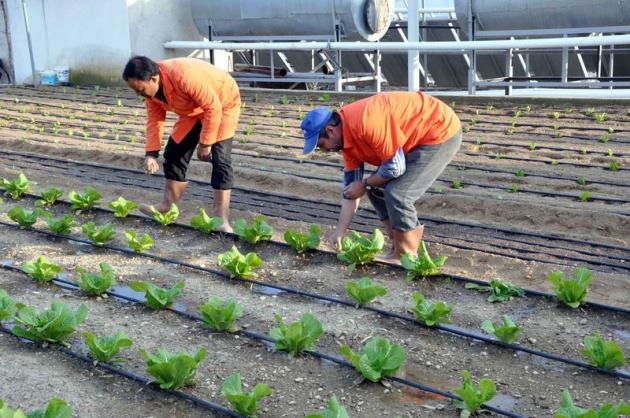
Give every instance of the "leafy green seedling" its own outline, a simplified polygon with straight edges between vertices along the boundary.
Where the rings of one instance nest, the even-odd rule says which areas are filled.
[[[0,289],[0,323],[5,320],[12,319],[15,315],[19,307],[20,309],[24,305],[17,305],[4,289]]]
[[[129,287],[133,290],[139,292],[145,292],[145,300],[143,304],[151,309],[158,310],[170,308],[173,304],[173,299],[176,297],[181,295],[181,289],[183,289],[186,284],[182,281],[177,283],[169,289],[164,289],[157,286],[155,284],[143,281],[138,281],[130,284]]]
[[[152,218],[164,226],[170,225],[172,223],[177,219],[180,213],[178,207],[175,203],[172,203],[169,210],[163,213],[159,212],[154,206],[149,206],[152,213]]]
[[[119,197],[117,200],[109,203],[108,206],[110,209],[114,210],[114,216],[120,218],[126,218],[131,210],[137,209],[140,207],[135,202],[129,201],[123,198],[124,197]]]
[[[382,250],[384,243],[384,237],[382,233],[379,229],[375,229],[373,233],[373,238],[372,240],[362,237],[357,231],[352,231],[355,240],[353,240],[347,236],[342,239],[342,248],[341,252],[337,254],[337,258],[342,261],[349,262],[348,271],[353,271],[357,265],[362,265],[373,261],[376,254]]]
[[[508,189],[508,193],[517,193],[518,191],[518,185],[517,183],[513,183],[510,189]]]
[[[610,139],[610,135],[608,133],[604,133],[600,138],[600,142],[607,143]]]
[[[598,113],[594,115],[596,120],[601,123],[603,123],[605,120],[605,113]]]
[[[616,172],[620,170],[620,165],[618,162],[614,161],[613,161],[609,163],[609,169],[612,171]]]
[[[25,193],[32,191],[30,187],[37,184],[37,182],[29,181],[26,176],[21,172],[17,178],[12,180],[8,180],[4,178],[1,179],[2,183],[2,186],[5,190],[4,195],[10,195],[12,199],[16,200],[20,198]]]
[[[264,221],[265,217],[264,215],[257,215],[254,219],[252,227],[248,229],[247,223],[245,219],[240,219],[235,221],[233,227],[234,233],[238,235],[239,238],[251,244],[255,244],[261,241],[266,241],[270,240],[274,232],[273,228]]]
[[[190,222],[190,226],[195,229],[208,234],[214,231],[224,223],[223,219],[219,217],[214,217],[210,218],[207,214],[203,208],[200,208],[200,215],[195,216],[191,218]]]
[[[452,184],[453,184],[453,188],[457,189],[461,189],[462,185],[461,186],[461,181],[457,179],[453,179]]]
[[[36,200],[35,205],[38,206],[51,206],[63,195],[63,191],[61,189],[51,188],[48,190],[40,190],[40,194],[42,198],[38,200]]]
[[[488,333],[496,336],[502,343],[510,344],[516,340],[520,331],[522,328],[517,326],[511,319],[508,315],[503,315],[503,326],[501,327],[492,323],[489,319],[482,322],[482,329]]]
[[[84,291],[91,295],[96,296],[100,295],[104,293],[113,286],[117,284],[114,273],[110,265],[105,262],[103,262],[99,265],[101,272],[100,274],[91,274],[84,271],[81,267],[77,267],[76,270],[79,274],[82,281],[76,280],[73,282]]]
[[[555,271],[548,276],[548,280],[552,283],[552,290],[555,294],[556,298],[571,307],[576,308],[585,303],[588,290],[588,286],[591,282],[591,271],[585,268],[575,268],[575,279],[564,279],[564,275],[562,271]]]
[[[328,403],[328,409],[325,411],[307,415],[305,418],[350,418],[344,406],[339,405],[337,398],[333,395]]]
[[[73,216],[69,214],[65,214],[64,216],[58,219],[51,217],[47,217],[46,221],[48,225],[48,229],[52,232],[58,235],[69,235],[72,228],[78,226],[78,223],[75,221]]]
[[[416,257],[414,254],[408,253],[401,257],[401,264],[404,269],[409,270],[406,280],[410,281],[417,277],[422,277],[442,274],[438,269],[442,267],[448,257],[443,255],[433,259],[429,256],[424,240],[420,242],[420,257]]]
[[[581,193],[578,197],[580,201],[587,201],[590,199],[591,195],[590,191],[589,190],[585,190],[585,191]]]
[[[49,403],[45,411],[38,409],[31,413],[24,413],[21,408],[15,409],[15,410],[8,407],[0,397],[0,417],[5,418],[72,418],[72,410],[65,401],[59,398],[53,398]]]
[[[605,404],[597,411],[591,409],[587,410],[574,405],[573,401],[568,390],[565,389],[562,394],[561,401],[561,407],[556,412],[554,416],[556,418],[616,418],[620,416],[630,414],[630,405],[623,401],[615,406],[611,404]]]
[[[47,258],[40,254],[36,261],[32,261],[24,263],[21,269],[30,276],[35,279],[42,282],[48,282],[54,279],[56,275],[60,273],[62,269],[58,266],[51,263]]]
[[[273,390],[266,385],[267,384],[259,383],[253,387],[253,391],[249,393],[244,393],[242,389],[241,377],[239,373],[234,373],[227,378],[223,383],[221,393],[232,405],[239,414],[250,418],[259,408],[258,401],[262,398],[273,394]]]
[[[464,401],[454,400],[454,404],[458,409],[462,409],[460,416],[462,418],[466,418],[477,411],[482,412],[483,410],[479,409],[482,405],[492,399],[496,394],[496,387],[494,382],[489,379],[481,379],[478,388],[471,382],[471,376],[469,371],[463,369],[462,373],[464,380],[462,387],[454,389],[454,390]]]
[[[586,347],[579,352],[591,359],[590,364],[604,369],[611,370],[624,366],[626,364],[626,360],[619,346],[614,341],[603,341],[599,333],[595,333],[594,337],[586,336],[584,339],[584,346]]]
[[[322,325],[312,314],[304,314],[298,322],[294,322],[290,326],[286,326],[282,316],[275,314],[275,317],[280,327],[274,328],[270,331],[270,336],[276,340],[274,344],[278,349],[288,351],[289,353],[289,359],[291,359],[297,354],[305,350],[315,350],[314,344],[322,333]]]
[[[154,246],[154,241],[147,233],[143,234],[140,238],[137,237],[137,233],[130,230],[125,232],[127,240],[127,244],[130,248],[136,252],[143,252],[148,250]]]
[[[257,274],[251,270],[262,266],[262,261],[255,252],[251,252],[246,255],[241,254],[235,246],[232,246],[231,250],[218,256],[219,261],[224,269],[230,273],[231,278],[236,277],[244,278],[248,279],[257,277]]]
[[[90,241],[97,245],[103,245],[113,240],[116,234],[111,223],[106,223],[100,226],[101,227],[96,227],[93,221],[90,221],[82,226],[82,233],[88,237]]]
[[[517,177],[525,177],[526,175],[525,171],[522,169],[518,169],[515,174],[516,174]]]
[[[423,295],[419,293],[415,293],[411,295],[415,302],[416,307],[411,309],[416,314],[416,320],[423,322],[428,326],[433,326],[437,324],[450,324],[453,322],[446,317],[452,312],[453,306],[443,302],[430,303],[425,300]]]
[[[383,296],[387,294],[387,290],[383,286],[377,285],[373,285],[369,277],[362,277],[356,282],[350,281],[346,283],[346,290],[349,295],[356,303],[356,308],[366,305],[379,296]]]
[[[26,210],[23,206],[19,205],[14,207],[7,212],[8,217],[15,222],[19,224],[21,228],[26,228],[31,226],[36,223],[38,218],[43,215],[46,216],[51,214],[38,208],[31,211]]]
[[[529,149],[533,151],[534,150],[536,149],[537,145],[535,141],[531,141],[529,145]]]
[[[12,328],[12,332],[19,337],[40,341],[57,343],[61,343],[69,347],[63,340],[74,332],[76,326],[82,323],[86,319],[88,310],[86,304],[81,304],[78,309],[74,312],[63,302],[56,301],[51,303],[51,310],[42,312],[37,314],[32,306],[25,306],[19,310],[19,314],[15,318],[16,323],[25,325],[25,329],[17,325]]]
[[[185,351],[174,354],[164,349],[157,349],[157,354],[153,356],[143,349],[140,349],[141,354],[146,358],[146,372],[155,378],[155,382],[159,383],[161,389],[167,389],[176,390],[185,385],[195,385],[196,369],[198,365],[205,357],[207,353],[206,348],[200,348],[193,357]]]
[[[514,297],[525,296],[525,291],[521,288],[512,284],[502,282],[499,278],[491,279],[490,286],[481,285],[473,283],[467,283],[464,288],[477,290],[480,292],[492,292],[487,301],[492,303],[497,302],[509,301]]]
[[[229,299],[224,303],[217,297],[213,297],[208,300],[206,304],[198,306],[204,319],[204,326],[211,328],[217,331],[227,331],[234,332],[239,330],[239,328],[233,325],[236,320],[242,317],[243,313],[241,308],[234,299]]]
[[[127,334],[123,332],[119,332],[113,336],[104,336],[99,338],[89,332],[82,333],[84,340],[96,362],[102,362],[106,363],[111,362],[124,362],[127,360],[120,358],[114,359],[118,354],[121,348],[126,347],[130,347],[134,344]]]
[[[89,211],[95,208],[99,203],[99,201],[102,197],[96,190],[89,186],[84,186],[84,194],[79,194],[73,190],[69,193],[68,197],[72,203],[70,209],[75,210],[79,213],[85,211]]]
[[[559,112],[553,112],[552,117],[553,119],[558,120],[560,117],[561,116]]]
[[[377,336],[366,343],[366,345],[358,350],[358,354],[356,354],[347,346],[343,346],[339,348],[340,352],[351,361],[352,365],[366,378],[372,382],[376,382],[387,376],[395,374],[405,360],[406,354],[404,350],[397,344],[391,345],[387,339]]]
[[[587,178],[585,177],[580,177],[582,178],[578,179],[578,184],[584,186],[587,184]]]
[[[295,229],[290,229],[285,232],[284,237],[285,241],[295,249],[298,253],[302,253],[310,249],[317,249],[320,243],[321,229],[318,225],[314,224],[310,228],[310,232],[307,234],[298,233]]]

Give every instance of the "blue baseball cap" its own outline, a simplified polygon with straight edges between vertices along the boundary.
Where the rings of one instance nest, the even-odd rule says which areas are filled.
[[[328,107],[319,107],[307,113],[300,126],[303,131],[305,142],[303,153],[305,155],[311,153],[316,148],[319,137],[319,133],[330,119],[332,115]]]

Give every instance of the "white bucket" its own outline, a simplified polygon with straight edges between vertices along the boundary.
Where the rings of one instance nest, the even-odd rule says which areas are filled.
[[[56,83],[56,72],[51,70],[45,70],[40,73],[40,83],[43,85],[55,85]]]
[[[60,67],[55,67],[54,70],[56,73],[56,78],[58,83],[68,83],[70,79],[69,74],[69,70],[70,71],[68,66],[58,66]]]

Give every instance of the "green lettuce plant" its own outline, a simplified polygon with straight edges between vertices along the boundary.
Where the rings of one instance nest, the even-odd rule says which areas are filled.
[[[383,286],[377,285],[373,285],[369,277],[362,277],[356,282],[350,281],[346,283],[346,290],[349,295],[356,303],[357,308],[361,306],[366,305],[372,301],[377,297],[386,295],[387,291]]]
[[[452,312],[453,306],[445,303],[446,302],[440,302],[430,303],[425,300],[423,295],[419,293],[415,293],[411,295],[415,302],[416,307],[411,309],[415,314],[417,320],[423,322],[428,326],[433,326],[437,324],[449,324],[453,323],[446,317]]]
[[[255,252],[251,252],[246,255],[241,254],[235,246],[232,246],[231,250],[218,256],[219,262],[224,269],[229,272],[231,278],[236,277],[244,278],[248,279],[257,277],[257,274],[251,270],[262,266],[262,261]]]
[[[31,211],[26,210],[23,206],[19,205],[14,207],[7,212],[8,217],[15,222],[19,224],[21,228],[26,228],[31,226],[36,223],[37,219],[41,216],[45,216],[49,213],[38,208]]]
[[[575,279],[564,279],[564,274],[560,271],[556,271],[550,274],[548,278],[552,285],[552,290],[555,294],[556,298],[572,308],[576,308],[585,303],[588,290],[588,286],[591,282],[591,271],[585,268],[575,268]]]
[[[214,231],[224,223],[223,219],[219,217],[209,217],[203,208],[200,208],[200,215],[195,216],[191,218],[190,222],[190,226],[195,229],[208,234]]]
[[[322,333],[322,325],[312,314],[304,314],[299,321],[293,323],[287,327],[282,316],[275,314],[275,317],[279,324],[279,327],[271,329],[270,336],[276,340],[274,344],[278,349],[288,351],[289,353],[289,359],[291,359],[297,354],[305,350],[315,350],[314,344]]]
[[[341,248],[342,246],[341,252],[337,254],[337,258],[342,261],[349,262],[348,271],[353,271],[357,265],[362,265],[373,261],[376,254],[382,250],[384,243],[384,237],[382,233],[379,229],[375,229],[372,236],[372,240],[362,237],[357,231],[351,231],[354,237],[354,240],[347,236],[342,239]]]
[[[233,299],[229,299],[224,303],[217,297],[213,297],[208,300],[206,304],[198,306],[204,319],[204,326],[211,328],[218,331],[228,331],[233,332],[238,330],[240,328],[233,325],[236,320],[243,316],[242,308]]]
[[[15,318],[16,323],[24,325],[24,328],[17,325],[13,327],[12,332],[19,337],[40,341],[48,342],[61,343],[68,346],[63,340],[75,331],[75,327],[83,323],[88,313],[86,304],[81,304],[75,313],[63,302],[56,301],[51,304],[51,309],[37,314],[32,306],[26,306],[18,310],[19,314]]]
[[[89,211],[93,209],[98,205],[100,200],[102,197],[96,190],[89,186],[84,186],[84,194],[80,194],[73,190],[69,192],[68,198],[72,203],[70,209],[74,210],[78,213],[85,211]]]
[[[491,320],[486,320],[482,322],[482,329],[488,333],[496,336],[502,343],[510,344],[516,340],[520,331],[522,328],[517,326],[511,319],[508,315],[503,315],[503,326],[494,325]]]
[[[35,205],[40,206],[52,206],[63,194],[63,190],[55,188],[51,188],[47,190],[40,190],[41,199],[35,201]]]
[[[143,281],[137,281],[130,284],[129,287],[133,290],[139,292],[145,292],[145,300],[143,304],[148,307],[155,310],[160,310],[170,308],[173,304],[173,299],[176,297],[181,295],[181,289],[184,289],[185,284],[182,280],[169,289],[163,289],[151,283]]]
[[[146,233],[141,236],[141,238],[138,238],[136,232],[130,230],[125,232],[125,235],[127,239],[127,245],[133,250],[137,252],[143,252],[148,250],[154,246],[154,240]]]
[[[106,223],[100,226],[101,227],[96,227],[94,221],[89,221],[82,226],[82,233],[88,237],[90,241],[97,245],[104,245],[109,242],[113,240],[116,234],[111,223]]]
[[[556,412],[554,416],[556,418],[616,418],[622,415],[630,415],[630,405],[623,401],[615,406],[609,403],[605,404],[597,411],[590,409],[584,409],[574,405],[572,398],[568,390],[566,389],[562,392],[561,403],[561,407]]]
[[[69,214],[65,214],[63,217],[56,219],[52,217],[47,217],[46,220],[48,226],[48,230],[58,235],[70,235],[72,228],[78,226],[78,223],[75,221],[73,216]]]
[[[149,375],[153,376],[162,389],[167,389],[176,390],[185,385],[195,385],[196,369],[198,365],[205,357],[207,353],[206,348],[201,348],[192,356],[184,351],[174,354],[164,349],[158,349],[155,356],[150,355],[146,350],[140,349],[141,354],[146,358],[146,371]]]
[[[255,244],[261,241],[266,241],[270,240],[274,232],[273,228],[264,221],[265,217],[264,215],[257,215],[254,219],[252,227],[248,229],[247,223],[245,219],[239,219],[234,222],[233,227],[234,233],[238,235],[239,238],[251,244]]]
[[[32,191],[30,187],[37,184],[37,182],[29,181],[26,176],[21,172],[17,178],[12,180],[8,180],[4,178],[1,178],[2,186],[5,190],[4,195],[10,195],[12,199],[16,200],[20,198],[25,193]]]
[[[62,269],[58,266],[50,262],[47,258],[40,254],[37,259],[37,260],[24,263],[21,269],[30,276],[35,279],[42,282],[48,282],[54,279],[56,275],[60,273]]]
[[[387,376],[395,374],[405,360],[406,354],[404,350],[399,345],[395,344],[391,345],[387,339],[377,336],[366,343],[364,347],[359,349],[356,355],[349,346],[343,346],[339,348],[340,352],[351,361],[352,365],[366,378],[372,382],[376,382]]]
[[[239,373],[235,373],[226,378],[222,385],[222,394],[232,405],[237,412],[243,416],[250,417],[259,409],[258,402],[261,398],[272,395],[274,391],[265,384],[259,383],[253,387],[253,391],[249,393],[244,393],[242,389],[241,377]]]
[[[126,218],[132,210],[139,208],[139,205],[132,201],[129,201],[120,196],[116,201],[113,201],[108,204],[108,207],[114,211],[114,216],[120,218]]]
[[[89,332],[82,333],[84,341],[88,347],[92,355],[97,362],[102,362],[106,363],[111,362],[124,362],[127,360],[120,358],[114,359],[118,354],[121,348],[126,347],[130,347],[134,344],[127,334],[123,332],[119,332],[113,336],[104,336],[100,338]]]
[[[0,397],[0,418],[72,418],[72,410],[65,401],[59,398],[53,398],[49,403],[45,411],[40,410],[38,409],[31,413],[24,413],[21,408],[15,409],[10,409]]]
[[[467,283],[464,288],[473,289],[482,292],[491,292],[491,293],[487,300],[492,303],[497,302],[509,301],[514,297],[525,296],[525,291],[521,288],[512,284],[502,282],[499,278],[491,279],[490,286],[486,286],[473,283]]]
[[[13,318],[19,308],[23,307],[22,303],[17,305],[4,289],[0,289],[0,324],[5,320]]]
[[[407,281],[411,281],[416,277],[422,277],[442,274],[439,270],[444,264],[448,256],[440,256],[434,259],[431,258],[426,248],[424,241],[421,241],[419,250],[421,255],[418,257],[411,253],[404,254],[401,258],[401,264],[406,270],[410,270],[407,276]]]
[[[461,397],[463,401],[455,400],[453,401],[456,408],[462,410],[460,414],[460,418],[466,418],[475,413],[485,411],[479,408],[485,403],[492,399],[496,394],[496,387],[494,382],[489,379],[481,379],[478,387],[473,384],[471,380],[471,376],[469,371],[463,369],[462,373],[464,380],[463,385],[459,388],[453,390]]]
[[[153,219],[165,226],[172,224],[178,217],[180,213],[179,209],[177,205],[173,203],[168,211],[164,213],[159,212],[154,206],[150,207],[152,214]]]
[[[328,403],[328,409],[325,411],[307,415],[305,418],[350,418],[344,406],[339,405],[337,398],[333,395]]]
[[[318,225],[314,224],[310,226],[310,232],[307,234],[298,233],[295,229],[290,229],[285,232],[284,237],[285,241],[295,249],[298,253],[302,253],[310,249],[315,249],[319,246],[321,233],[321,229]]]
[[[97,296],[102,294],[117,283],[115,277],[115,275],[110,265],[105,262],[103,262],[99,265],[101,272],[100,274],[91,274],[84,271],[81,267],[77,267],[76,270],[79,274],[81,278],[81,281],[75,279],[74,283],[90,295]]]
[[[589,364],[605,369],[611,370],[625,366],[626,360],[618,344],[612,341],[604,341],[601,337],[599,333],[595,333],[593,337],[587,336],[584,339],[584,344],[585,348],[579,351],[584,355],[590,358],[591,360]]]

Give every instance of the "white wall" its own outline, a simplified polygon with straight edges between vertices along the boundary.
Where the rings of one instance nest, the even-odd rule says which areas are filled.
[[[57,66],[70,66],[71,81],[82,84],[114,85],[123,83],[121,73],[128,59],[133,55],[145,55],[155,60],[190,55],[193,51],[183,50],[166,50],[162,46],[165,41],[176,40],[202,40],[193,23],[188,0],[26,0],[36,71],[51,69]],[[7,8],[11,48],[13,53],[13,66],[16,84],[32,83],[30,58],[21,0],[7,0]]]

